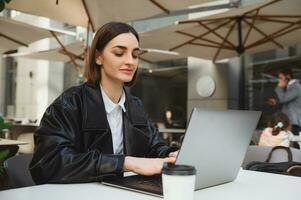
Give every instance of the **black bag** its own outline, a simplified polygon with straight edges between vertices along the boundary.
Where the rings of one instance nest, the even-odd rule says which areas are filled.
[[[301,163],[299,162],[293,162],[292,159],[292,153],[290,149],[291,148],[280,146],[275,146],[270,152],[265,162],[254,161],[247,164],[246,169],[249,170],[272,173],[289,175],[296,176],[301,176]],[[288,161],[286,162],[270,163],[270,160],[274,151],[278,149],[282,149],[286,151],[288,155]]]

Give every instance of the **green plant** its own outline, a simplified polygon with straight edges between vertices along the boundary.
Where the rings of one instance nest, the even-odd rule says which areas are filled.
[[[0,151],[0,180],[5,174],[5,170],[3,164],[3,163],[8,157],[10,153],[9,150],[2,150],[4,151]]]
[[[11,124],[9,123],[5,123],[4,119],[0,116],[0,131],[3,129],[10,129],[11,128]]]
[[[12,0],[0,0],[0,12],[2,12],[3,11],[5,7],[5,3],[8,3]]]
[[[4,151],[0,151],[0,178],[2,178],[5,174],[5,170],[3,164],[3,162],[7,159],[10,154],[10,151],[8,150],[2,150]],[[9,123],[5,123],[4,119],[0,116],[0,134],[3,129],[9,129],[11,128],[11,124]]]

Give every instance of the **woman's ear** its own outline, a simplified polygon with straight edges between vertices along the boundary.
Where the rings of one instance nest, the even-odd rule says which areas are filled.
[[[95,53],[95,60],[96,64],[101,65],[102,65],[102,60],[101,53],[100,52],[96,50]]]

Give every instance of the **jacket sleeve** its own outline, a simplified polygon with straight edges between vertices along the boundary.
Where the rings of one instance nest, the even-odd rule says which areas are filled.
[[[279,103],[284,104],[292,101],[299,97],[299,91],[297,87],[292,87],[287,89],[286,91],[282,88],[277,87],[275,90],[276,93],[278,97],[279,101]]]
[[[122,171],[124,159],[123,155],[102,154],[97,150],[84,151],[80,145],[81,134],[80,136],[82,116],[78,98],[74,95],[67,95],[63,93],[52,105],[50,105],[44,114],[39,127],[34,134],[35,148],[33,158],[30,164],[30,171],[33,179],[37,184],[50,183],[88,182],[99,180],[102,176],[116,174]]]

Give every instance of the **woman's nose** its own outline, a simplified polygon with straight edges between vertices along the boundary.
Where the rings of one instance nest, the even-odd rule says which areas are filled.
[[[134,59],[132,54],[130,54],[126,56],[126,63],[129,64],[134,64],[135,60],[136,59]]]

